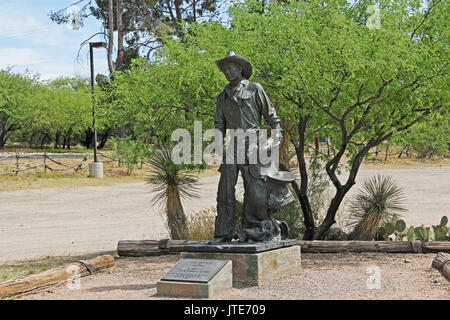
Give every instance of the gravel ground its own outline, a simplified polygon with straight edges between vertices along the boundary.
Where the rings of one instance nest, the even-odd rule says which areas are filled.
[[[161,213],[161,209],[151,205],[152,195],[148,186],[144,182],[92,187],[69,187],[54,189],[28,190],[8,192],[0,192],[0,263],[21,260],[26,260],[49,256],[77,255],[116,250],[118,240],[162,239],[168,236]],[[450,166],[413,169],[402,169],[360,170],[355,187],[351,190],[346,199],[350,198],[365,179],[377,173],[391,176],[396,179],[405,192],[405,203],[408,211],[403,214],[407,224],[418,225],[437,225],[443,215],[450,216]],[[200,198],[183,202],[187,213],[215,206],[218,181],[218,176],[200,178]],[[240,179],[236,194],[242,195],[243,189]]]
[[[340,254],[302,254],[302,269],[300,273],[276,279],[258,287],[234,288],[217,295],[213,299],[222,300],[249,300],[253,299],[270,300],[289,300],[354,299],[437,299],[450,300],[450,283],[436,270],[430,267],[435,254],[396,254],[368,253],[363,254],[347,253]],[[149,299],[169,299],[156,295],[156,283],[179,259],[178,255],[171,256],[136,258],[117,258],[116,266],[113,270],[81,279],[80,290],[71,290],[64,286],[46,292],[24,297],[21,299],[73,299],[77,300],[108,299],[132,300]],[[381,283],[380,289],[368,289],[367,282],[370,275],[367,268],[373,266],[380,267]]]

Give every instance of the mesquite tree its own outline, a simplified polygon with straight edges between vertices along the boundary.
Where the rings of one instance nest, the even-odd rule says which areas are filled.
[[[361,164],[372,148],[408,129],[436,111],[448,116],[448,30],[448,15],[443,1],[429,1],[423,8],[415,1],[377,1],[379,16],[372,17],[366,0],[351,4],[344,1],[315,1],[288,3],[265,2],[264,7],[257,1],[248,1],[232,9],[231,29],[208,23],[191,28],[191,32],[183,42],[178,42],[178,47],[183,49],[183,59],[174,59],[181,71],[185,65],[198,65],[202,59],[212,69],[216,68],[212,61],[219,58],[227,51],[232,50],[248,58],[254,66],[254,76],[249,80],[259,82],[266,88],[280,115],[290,125],[283,128],[289,135],[296,152],[301,180],[293,185],[300,202],[306,227],[305,239],[322,239],[335,221],[335,216],[345,196],[354,184]],[[320,163],[336,190],[322,222],[316,224],[308,196],[309,186],[307,156],[312,156],[316,164]],[[314,140],[316,136],[330,137],[330,155],[313,150]],[[345,178],[339,175],[340,169],[349,169]],[[198,82],[191,85],[192,89],[202,87]],[[167,46],[165,55],[170,55],[171,48]],[[211,111],[215,107],[211,96]]]
[[[255,8],[259,3],[247,3],[235,10],[233,24],[236,36],[245,44],[240,51],[252,61],[257,69],[256,78],[270,89],[278,104],[279,114],[295,125],[295,132],[290,132],[296,152],[301,179],[300,185],[293,184],[303,211],[306,228],[305,239],[321,239],[335,222],[336,213],[345,196],[355,183],[360,165],[371,149],[397,134],[406,130],[433,112],[448,110],[448,18],[443,1],[429,1],[423,9],[415,2],[377,1],[380,14],[379,21],[368,23],[372,17],[367,12],[367,3],[358,2],[352,6],[344,1],[312,1],[303,3],[265,5],[264,14],[248,13],[250,7]],[[305,157],[309,154],[323,164],[324,168],[335,189],[335,193],[328,207],[324,220],[316,226],[308,199],[308,167]],[[314,137],[319,135],[330,137],[332,149],[331,155],[321,153],[311,149]],[[348,175],[343,179],[338,173],[343,164],[348,167]]]
[[[324,1],[314,0],[306,2],[270,2],[247,1],[232,8],[229,28],[213,23],[191,24],[185,38],[166,39],[165,48],[150,68],[130,70],[134,85],[128,89],[121,85],[117,87],[125,97],[137,100],[145,98],[153,117],[159,115],[158,127],[173,122],[175,118],[166,116],[178,110],[189,111],[186,120],[201,120],[210,121],[215,109],[215,99],[226,83],[214,63],[228,51],[233,51],[249,59],[255,69],[250,81],[262,83],[282,119],[285,136],[295,146],[301,183],[292,183],[300,202],[306,227],[305,239],[322,239],[333,224],[338,210],[349,190],[354,186],[361,163],[374,147],[410,129],[429,115],[437,112],[448,118],[448,82],[448,15],[444,1],[434,0],[421,5],[418,1]],[[326,210],[326,217],[319,223],[315,221],[308,194],[311,183],[308,179],[308,157],[312,157],[315,166],[320,165],[336,191]],[[318,136],[329,138],[330,152],[322,153],[314,149],[314,139]],[[129,91],[138,91],[140,79],[148,79],[150,94],[138,96]],[[133,77],[136,72],[143,73],[138,78]],[[378,9],[368,7],[376,3]],[[345,170],[347,174],[340,175],[340,170]]]

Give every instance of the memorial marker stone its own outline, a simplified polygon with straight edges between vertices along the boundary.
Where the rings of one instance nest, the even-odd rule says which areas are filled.
[[[161,280],[157,282],[157,294],[164,296],[176,296],[200,298],[210,298],[224,291],[232,288],[232,262],[228,260],[218,259],[200,259],[191,258],[180,260]]]
[[[215,275],[226,265],[227,261],[221,260],[213,260],[191,259],[182,259],[160,280],[167,281],[192,282],[207,283],[212,280]]]

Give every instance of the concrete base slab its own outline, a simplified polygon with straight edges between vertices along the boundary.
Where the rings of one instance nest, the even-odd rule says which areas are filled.
[[[157,282],[157,294],[163,296],[182,297],[205,298],[211,298],[224,291],[232,288],[232,261],[225,261],[224,265],[215,275],[211,280],[205,283],[188,281],[172,281],[162,280]],[[171,271],[177,267],[175,266]]]
[[[103,163],[101,162],[93,162],[89,164],[89,178],[98,178],[102,179],[103,177]]]
[[[181,252],[181,258],[205,259],[232,260],[233,284],[234,287],[251,286],[256,286],[273,279],[300,272],[301,270],[301,257],[300,246],[291,246],[253,254],[243,253],[216,253],[194,252]]]

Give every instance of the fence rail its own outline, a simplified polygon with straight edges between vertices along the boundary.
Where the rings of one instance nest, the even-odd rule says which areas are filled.
[[[25,155],[17,153],[16,154],[10,155],[0,158],[0,161],[11,160],[16,160],[16,167],[12,170],[6,173],[1,173],[0,176],[13,175],[17,175],[21,172],[37,169],[43,167],[46,173],[48,169],[53,172],[62,172],[72,170],[76,171],[84,170],[88,165],[88,160],[94,156],[91,154],[77,154],[71,155],[67,154],[61,155],[53,155],[53,153],[51,158],[47,153],[39,154]],[[42,159],[43,163],[39,164],[34,163],[34,164],[27,167],[20,167],[20,159]],[[55,158],[64,158],[68,159],[78,158],[82,158],[81,162],[71,165],[67,165],[61,162],[56,160]],[[113,158],[109,156],[102,153],[98,153],[98,155],[109,160],[101,161],[104,163],[118,162],[120,167],[121,162],[121,158]],[[64,168],[51,167],[48,163],[48,161]],[[148,164],[142,161],[141,167]]]

